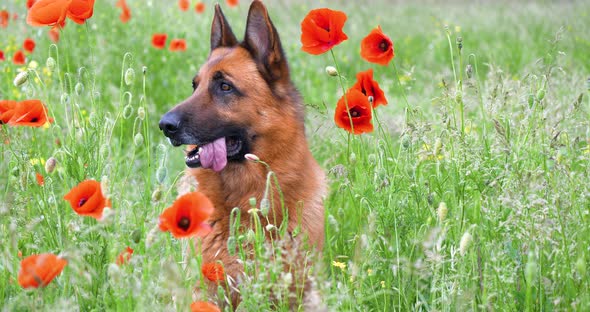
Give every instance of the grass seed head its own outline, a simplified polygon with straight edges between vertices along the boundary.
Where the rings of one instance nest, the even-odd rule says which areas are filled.
[[[464,256],[471,243],[472,239],[472,235],[468,231],[464,233],[460,241],[459,250],[461,256]]]
[[[443,222],[446,218],[448,213],[448,209],[446,203],[444,202],[440,202],[438,207],[437,210],[437,214],[439,222]]]

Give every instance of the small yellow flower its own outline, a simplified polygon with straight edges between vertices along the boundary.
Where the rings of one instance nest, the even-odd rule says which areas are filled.
[[[373,270],[372,269],[368,269],[367,272],[368,276],[372,276],[373,274]]]
[[[461,27],[457,25],[456,24],[454,31],[455,29],[456,34],[457,33],[461,32]]]
[[[346,264],[342,262],[334,261],[333,260],[332,265],[339,268],[343,271],[346,269]]]
[[[385,281],[382,280],[380,283],[382,288],[385,288]]]
[[[29,69],[33,69],[33,70],[38,68],[39,65],[38,62],[37,62],[33,60],[34,61],[29,62],[28,67]]]
[[[45,159],[43,158],[31,158],[29,161],[32,166],[33,164],[33,166],[41,164],[43,167],[45,164]]]

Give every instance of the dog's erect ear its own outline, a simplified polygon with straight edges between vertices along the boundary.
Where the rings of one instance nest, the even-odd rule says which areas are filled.
[[[238,42],[222,11],[218,3],[215,6],[215,12],[212,24],[211,35],[211,51],[219,47],[231,47],[237,45]]]
[[[266,9],[262,2],[256,0],[251,3],[247,20],[246,31],[243,45],[249,50],[258,63],[260,70],[267,80],[272,82],[289,77],[289,72],[285,56],[284,55],[278,33],[269,17]]]

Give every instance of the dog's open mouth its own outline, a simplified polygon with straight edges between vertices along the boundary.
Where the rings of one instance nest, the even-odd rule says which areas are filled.
[[[207,169],[211,169],[217,172],[221,171],[227,164],[228,160],[232,160],[239,159],[245,147],[244,140],[237,136],[231,136],[229,137],[222,137],[217,139],[212,142],[198,146],[194,146],[189,150],[187,152],[185,160],[188,167],[194,168],[201,167]]]

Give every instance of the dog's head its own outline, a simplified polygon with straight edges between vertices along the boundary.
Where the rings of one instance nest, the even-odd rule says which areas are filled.
[[[288,67],[278,34],[263,4],[259,1],[255,1],[250,5],[244,41],[238,42],[219,6],[216,4],[210,39],[211,47],[209,58],[192,80],[193,92],[187,99],[178,104],[161,118],[159,126],[174,146],[187,145],[186,166],[193,168],[201,167],[221,171],[229,163],[243,162],[245,153],[264,153],[265,145],[259,141],[271,141],[276,132],[287,131],[302,119],[298,95],[290,80]]]

